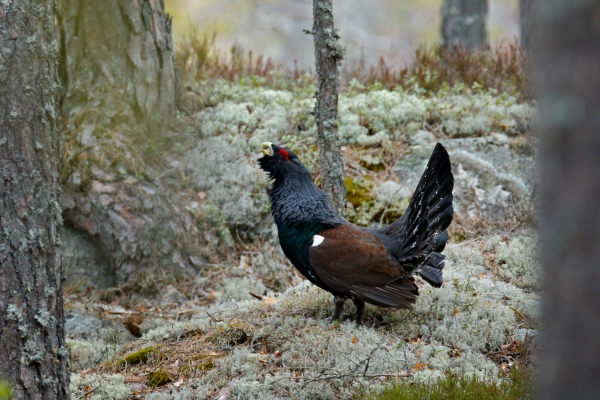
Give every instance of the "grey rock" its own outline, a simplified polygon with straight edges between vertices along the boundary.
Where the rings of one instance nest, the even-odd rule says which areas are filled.
[[[167,306],[180,305],[186,302],[188,298],[174,287],[172,285],[168,285],[162,291],[157,300],[160,306]]]
[[[109,261],[106,257],[101,249],[93,242],[89,238],[87,234],[65,225],[61,236],[63,255],[63,262],[66,278],[66,286],[84,288],[91,286],[98,288],[108,288],[116,285],[116,274]]]
[[[120,336],[122,342],[126,342],[134,339],[133,335],[127,330],[121,322],[101,318],[90,314],[75,310],[69,309],[65,309],[65,328],[67,338],[71,339],[93,341],[105,341],[109,335],[115,335]]]

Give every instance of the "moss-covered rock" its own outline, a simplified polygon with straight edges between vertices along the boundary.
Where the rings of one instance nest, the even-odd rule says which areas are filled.
[[[119,360],[118,365],[122,367],[129,365],[135,365],[147,362],[150,356],[158,354],[159,349],[163,346],[159,345],[151,345],[132,352],[125,355]]]

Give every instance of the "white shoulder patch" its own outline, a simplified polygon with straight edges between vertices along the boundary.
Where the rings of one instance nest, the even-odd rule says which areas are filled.
[[[319,245],[323,242],[325,238],[322,236],[318,235],[314,235],[313,238],[313,242],[312,247],[315,247]]]

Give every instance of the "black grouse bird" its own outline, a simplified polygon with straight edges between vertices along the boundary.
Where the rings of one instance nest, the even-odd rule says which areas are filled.
[[[416,273],[432,285],[439,288],[443,283],[442,272],[445,257],[441,254],[449,236],[446,230],[452,221],[453,179],[449,157],[444,147],[438,143],[434,150],[407,209],[403,216],[388,226],[376,229],[360,227],[347,221],[336,212],[325,193],[314,184],[310,173],[292,151],[267,142],[261,145],[261,152],[265,155],[258,160],[260,168],[267,172],[272,182],[270,197],[272,205],[271,211],[277,226],[280,243],[284,253],[292,263],[309,281],[334,295],[335,308],[331,320],[340,319],[345,300],[352,299],[356,306],[356,324],[362,323],[365,302],[379,306],[410,309],[419,293],[412,273]]]

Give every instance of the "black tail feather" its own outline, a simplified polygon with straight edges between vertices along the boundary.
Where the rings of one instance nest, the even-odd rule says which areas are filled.
[[[419,275],[426,281],[431,285],[435,287],[441,287],[443,280],[442,272],[440,269],[434,268],[428,265],[423,265],[418,271]]]
[[[406,211],[402,217],[390,225],[373,231],[383,239],[390,252],[403,266],[408,271],[416,271],[428,282],[434,286],[439,287],[442,283],[442,272],[444,256],[440,253],[445,247],[448,237],[446,230],[452,221],[453,212],[452,203],[453,197],[452,192],[454,180],[452,175],[450,160],[447,152],[443,146],[438,143],[433,152]]]

